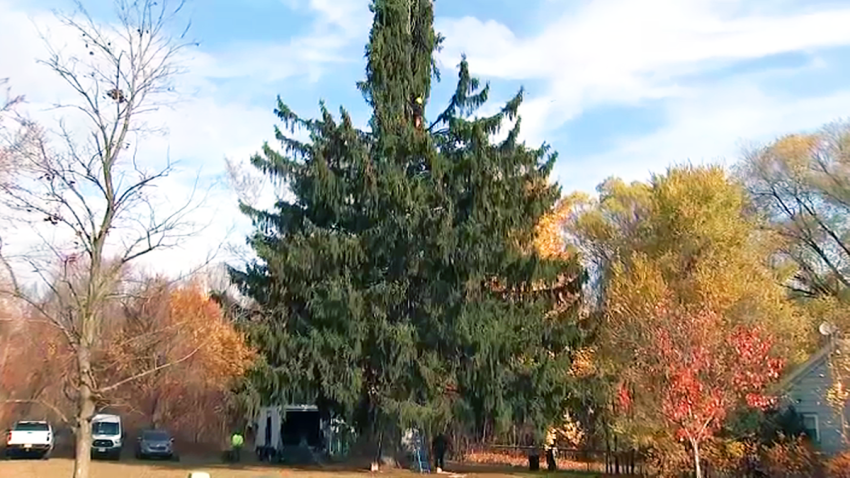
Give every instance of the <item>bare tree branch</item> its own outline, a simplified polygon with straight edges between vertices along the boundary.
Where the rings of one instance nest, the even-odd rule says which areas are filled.
[[[202,346],[197,347],[188,354],[179,359],[164,364],[133,375],[110,385],[98,388],[95,392],[102,394],[107,393],[129,383],[140,379],[165,369],[172,367],[192,358],[198,351],[202,349]]]
[[[63,423],[71,425],[72,423],[67,417],[59,408],[52,404],[44,400],[36,399],[8,399],[0,402],[0,403],[11,404],[38,404],[50,409],[61,419]]]
[[[811,297],[829,295],[839,297],[850,285],[850,246],[846,239],[850,234],[850,223],[847,219],[850,208],[850,174],[847,151],[850,123],[835,123],[814,134],[786,136],[767,146],[749,151],[739,170],[739,175],[758,209],[764,216],[771,229],[787,240],[788,244],[783,247],[783,256],[798,267],[798,273],[793,276],[793,284],[787,284],[796,292]]]

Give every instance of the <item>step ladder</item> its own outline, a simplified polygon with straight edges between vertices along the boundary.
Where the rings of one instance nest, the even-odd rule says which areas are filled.
[[[427,447],[423,442],[422,434],[417,432],[415,435],[413,444],[414,452],[414,471],[420,473],[430,473],[430,461]]]

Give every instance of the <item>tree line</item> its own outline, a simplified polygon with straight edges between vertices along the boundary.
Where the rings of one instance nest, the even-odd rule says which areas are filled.
[[[101,392],[96,408],[121,414],[130,430],[151,427],[167,427],[183,442],[220,446],[238,424],[240,406],[232,392],[233,381],[244,375],[253,362],[255,353],[235,327],[216,297],[210,295],[197,280],[177,282],[160,277],[149,277],[141,280],[119,300],[110,301],[97,346],[93,348],[94,370],[98,383],[121,384]],[[0,326],[0,400],[4,405],[0,410],[0,423],[8,426],[16,419],[31,417],[51,419],[58,430],[73,425],[73,351],[55,327],[41,319],[42,312],[38,308],[25,305],[14,306],[7,304],[3,309],[4,318]],[[58,301],[50,297],[41,306],[50,309]]]
[[[254,228],[247,240],[257,259],[228,269],[239,293],[207,290],[200,283],[143,276],[132,265],[140,258],[198,232],[190,217],[202,198],[162,211],[151,188],[175,169],[170,162],[154,173],[137,165],[130,142],[145,142],[145,114],[170,101],[180,51],[194,44],[172,30],[183,3],[117,0],[118,26],[98,24],[77,3],[79,14],[59,17],[79,38],[80,54],[52,49],[44,65],[65,82],[77,100],[67,104],[90,133],[82,138],[64,125],[51,129],[24,116],[22,98],[8,96],[0,118],[0,201],[11,228],[33,232],[45,240],[38,251],[14,258],[0,247],[5,278],[0,336],[0,400],[6,417],[40,406],[66,421],[76,433],[76,478],[88,477],[91,416],[106,407],[122,407],[148,424],[170,423],[187,439],[224,432],[251,409],[263,404],[314,403],[354,425],[368,454],[391,453],[407,427],[451,435],[457,443],[559,444],[570,447],[616,446],[640,449],[658,473],[736,466],[748,446],[760,457],[801,451],[797,438],[762,432],[777,415],[774,384],[819,347],[818,324],[827,321],[839,330],[846,326],[848,172],[846,168],[849,127],[841,122],[810,134],[790,135],[748,152],[735,167],[679,165],[639,182],[606,179],[593,194],[563,193],[550,175],[558,156],[546,145],[530,146],[520,141],[522,90],[489,116],[479,113],[489,100],[490,87],[473,76],[465,58],[458,65],[453,94],[444,105],[430,97],[432,82],[441,78],[434,57],[443,39],[434,29],[432,0],[372,0],[374,19],[366,48],[366,76],[357,85],[372,113],[366,128],[357,128],[344,107],[335,115],[321,102],[318,119],[300,117],[278,97],[274,131],[279,147],[266,143],[250,164],[286,191],[270,209],[239,202]],[[34,270],[43,287],[35,292],[18,278],[22,267]],[[832,394],[838,407],[847,402],[839,379]]]

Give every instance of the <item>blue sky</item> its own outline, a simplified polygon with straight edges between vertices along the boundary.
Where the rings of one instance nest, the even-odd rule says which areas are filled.
[[[766,0],[436,0],[436,28],[448,38],[439,59],[443,76],[430,101],[432,114],[444,103],[453,87],[460,53],[467,53],[473,73],[492,83],[494,107],[525,85],[527,101],[522,110],[524,138],[531,143],[550,142],[560,155],[554,174],[565,190],[589,190],[609,175],[639,180],[676,162],[719,161],[729,165],[741,155],[743,146],[763,143],[785,133],[814,129],[850,114],[850,1]],[[151,159],[165,148],[189,169],[211,179],[222,175],[225,157],[242,162],[271,137],[276,94],[304,116],[316,115],[320,98],[334,109],[343,104],[362,125],[370,115],[354,83],[363,77],[363,50],[371,20],[365,0],[191,0],[186,14],[192,19],[192,35],[201,42],[188,61],[189,71],[181,80],[187,100],[161,116],[171,132],[151,144]],[[32,25],[51,26],[50,8],[70,6],[70,0],[0,0],[0,78],[10,76],[14,90],[27,95],[34,106],[55,98],[59,90],[34,60],[43,54]],[[208,244],[220,241],[215,234],[245,229],[227,194],[216,195],[213,217],[226,218],[232,226],[204,236]],[[110,21],[110,0],[84,0],[95,16]]]

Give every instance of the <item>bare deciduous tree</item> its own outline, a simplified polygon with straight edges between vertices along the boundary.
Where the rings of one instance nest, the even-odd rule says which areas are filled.
[[[58,48],[48,40],[49,57],[42,62],[72,90],[75,100],[55,106],[68,113],[55,132],[20,116],[14,116],[16,127],[3,129],[3,160],[16,162],[15,174],[0,179],[0,198],[10,223],[39,239],[41,255],[31,253],[14,258],[5,250],[0,256],[12,283],[5,293],[28,302],[48,322],[59,330],[74,358],[66,389],[75,404],[74,418],[70,419],[76,438],[75,478],[89,477],[92,419],[104,397],[120,386],[172,365],[167,363],[103,383],[97,372],[97,349],[102,346],[107,305],[120,290],[121,275],[129,263],[158,249],[169,247],[198,231],[188,217],[202,201],[193,194],[184,205],[163,210],[164,204],[156,203],[155,185],[174,171],[172,162],[152,171],[137,162],[138,144],[150,129],[145,123],[145,115],[174,100],[173,78],[181,72],[179,54],[191,44],[183,35],[172,35],[170,29],[184,3],[165,0],[115,0],[118,23],[97,24],[78,0],[76,15],[59,15],[60,21],[74,33],[83,49]],[[18,259],[40,278],[52,300],[25,290],[19,276],[23,269],[15,264]],[[9,107],[21,100],[8,100]]]
[[[0,87],[5,87],[5,96],[0,104],[0,181],[8,180],[9,173],[14,170],[14,161],[13,152],[29,140],[34,132],[31,124],[22,121],[17,108],[24,102],[24,96],[12,96],[10,88],[6,86],[9,80],[5,78],[0,78]]]
[[[237,163],[230,159],[226,158],[225,161],[226,172],[228,183],[231,188],[236,194],[240,203],[249,205],[256,208],[263,195],[267,180],[264,176],[253,174],[251,170],[247,170],[243,164]]]
[[[850,287],[850,223],[847,218],[850,208],[850,123],[834,123],[813,134],[788,135],[765,147],[750,151],[740,167],[739,173],[755,205],[784,240],[781,251],[784,257],[796,266],[797,272],[788,286],[794,294],[807,298],[843,296]]]

